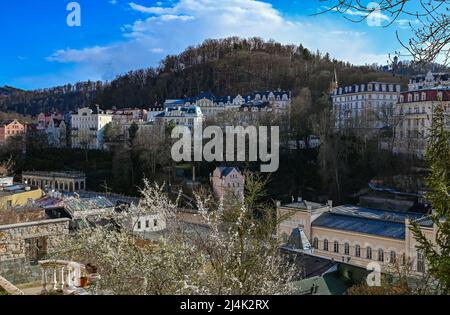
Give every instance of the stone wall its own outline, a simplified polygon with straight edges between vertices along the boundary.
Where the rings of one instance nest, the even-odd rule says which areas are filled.
[[[10,260],[25,259],[26,258],[26,240],[31,238],[44,237],[47,239],[47,253],[51,253],[57,242],[62,236],[69,233],[69,219],[63,218],[65,219],[59,219],[39,221],[0,226],[0,263]]]

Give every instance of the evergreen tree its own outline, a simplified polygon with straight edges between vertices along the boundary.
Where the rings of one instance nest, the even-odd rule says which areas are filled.
[[[413,225],[413,232],[415,237],[419,244],[417,249],[423,253],[427,261],[429,274],[437,281],[437,286],[438,293],[445,294],[450,293],[450,223],[449,219],[450,201],[450,133],[447,127],[448,119],[442,105],[435,107],[430,138],[426,155],[426,159],[432,172],[427,179],[427,185],[431,191],[426,196],[433,208],[432,220],[437,229],[436,236],[434,240],[427,239],[416,222]]]

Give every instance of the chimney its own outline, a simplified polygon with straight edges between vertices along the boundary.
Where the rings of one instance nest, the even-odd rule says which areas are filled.
[[[302,197],[298,197],[298,202],[303,202],[303,198]]]
[[[333,207],[333,201],[332,200],[328,200],[327,204],[330,209],[334,208]]]

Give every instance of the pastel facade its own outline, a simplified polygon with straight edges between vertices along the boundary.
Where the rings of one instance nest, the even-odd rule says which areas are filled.
[[[0,122],[0,145],[6,145],[9,138],[17,136],[26,134],[26,125],[19,122],[18,120],[14,119],[15,120],[10,120],[2,122]]]
[[[278,217],[283,220],[278,230],[278,237],[284,243],[288,242],[290,236],[295,229],[302,229],[314,249],[313,254],[364,267],[373,262],[378,262],[383,268],[395,263],[404,264],[411,261],[416,272],[423,272],[425,268],[424,258],[416,247],[416,243],[410,229],[412,219],[417,221],[424,233],[429,239],[433,239],[436,232],[431,220],[427,217],[419,214],[378,210],[352,206],[344,206],[334,207],[306,202],[296,202],[278,207]]]
[[[25,185],[11,185],[13,186],[0,187],[0,209],[6,209],[14,207],[18,207],[30,205],[43,196],[43,192],[40,188],[36,188]]]
[[[244,175],[236,168],[232,167],[218,167],[213,172],[210,177],[210,181],[212,186],[213,192],[215,197],[220,200],[224,198],[228,192],[239,198],[243,198],[244,195],[245,179]]]
[[[77,148],[99,150],[103,150],[103,139],[105,126],[112,122],[113,115],[105,113],[98,106],[94,109],[88,108],[79,109],[77,113],[71,115],[71,129],[72,127],[71,142],[72,148]]]

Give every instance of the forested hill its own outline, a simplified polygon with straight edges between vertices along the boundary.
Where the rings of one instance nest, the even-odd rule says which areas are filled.
[[[294,94],[304,87],[309,87],[314,99],[328,92],[336,69],[340,86],[359,82],[384,81],[407,83],[407,76],[395,75],[372,66],[356,67],[350,64],[331,59],[329,55],[310,51],[302,46],[284,45],[271,41],[265,41],[259,38],[243,39],[234,37],[218,40],[207,40],[200,45],[188,48],[179,55],[166,57],[158,67],[138,70],[119,76],[111,82],[83,82],[43,90],[31,91],[7,90],[10,92],[0,95],[0,110],[35,115],[40,112],[54,110],[67,111],[95,103],[100,104],[103,108],[148,107],[157,103],[161,104],[166,98],[177,98],[196,95],[203,91],[208,91],[218,95],[224,95],[279,88],[292,90]]]

